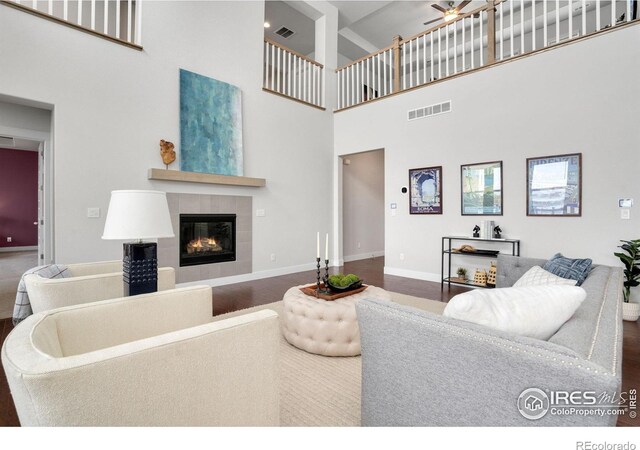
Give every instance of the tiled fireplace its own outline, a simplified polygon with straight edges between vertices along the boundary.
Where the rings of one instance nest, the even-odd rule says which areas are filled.
[[[158,267],[174,267],[176,271],[176,283],[191,282],[229,276],[252,273],[252,198],[243,196],[231,196],[167,193],[167,197],[175,238],[158,240]]]

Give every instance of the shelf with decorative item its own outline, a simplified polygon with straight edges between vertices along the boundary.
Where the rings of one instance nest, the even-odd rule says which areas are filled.
[[[477,271],[481,275],[484,271],[484,278],[480,275],[480,280],[462,280],[460,276],[456,277],[452,277],[452,260],[455,258],[468,256],[478,258],[491,258],[495,260],[500,253],[517,256],[520,256],[520,240],[500,238],[498,239],[491,239],[462,236],[442,236],[441,271],[441,290],[443,290],[446,282],[450,289],[451,284],[490,288],[495,287],[496,273],[495,263],[491,260],[491,266],[483,270],[476,269],[475,272],[469,272],[469,278],[475,278]],[[478,249],[465,242],[481,242],[489,243],[499,249]],[[454,245],[458,245],[457,249]]]
[[[189,172],[154,168],[150,168],[148,172],[148,180],[168,181],[189,182],[197,183],[214,184],[238,186],[255,187],[262,187],[266,186],[266,180],[262,178],[255,178],[240,176],[235,176]]]

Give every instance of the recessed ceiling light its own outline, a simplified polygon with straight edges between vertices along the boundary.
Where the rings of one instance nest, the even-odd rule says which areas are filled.
[[[270,28],[270,23],[268,22],[264,22],[264,28]]]

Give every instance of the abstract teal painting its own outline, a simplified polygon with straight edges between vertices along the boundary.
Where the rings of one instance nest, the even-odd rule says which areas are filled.
[[[180,159],[182,171],[239,176],[243,176],[242,114],[240,89],[227,83],[181,69],[180,74]]]

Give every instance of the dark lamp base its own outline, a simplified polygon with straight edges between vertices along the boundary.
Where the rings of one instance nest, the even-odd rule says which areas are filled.
[[[125,295],[130,296],[155,292],[157,291],[157,243],[125,243],[123,246],[123,266]]]

